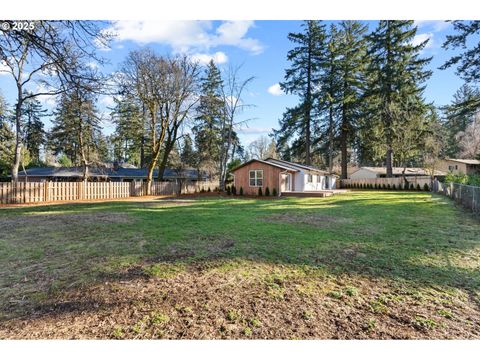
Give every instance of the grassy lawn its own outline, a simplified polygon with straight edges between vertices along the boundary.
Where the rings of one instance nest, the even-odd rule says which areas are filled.
[[[0,338],[382,338],[480,338],[480,222],[456,207],[446,198],[425,193],[404,192],[358,191],[326,198],[293,198],[262,200],[213,197],[10,208],[0,208]]]

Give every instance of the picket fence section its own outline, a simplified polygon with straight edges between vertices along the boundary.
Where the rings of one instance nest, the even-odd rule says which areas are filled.
[[[11,204],[34,203],[64,201],[87,200],[116,199],[126,198],[134,196],[147,196],[147,183],[139,181],[133,182],[26,182],[0,182],[0,204]],[[152,182],[150,195],[158,196],[161,195],[167,195],[190,194],[203,191],[214,190],[219,183],[213,182],[156,182]]]

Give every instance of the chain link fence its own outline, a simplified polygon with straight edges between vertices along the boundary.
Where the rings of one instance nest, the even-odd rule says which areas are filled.
[[[456,204],[460,205],[465,208],[470,210],[475,214],[480,216],[480,187],[474,186],[455,183],[449,183],[445,184],[435,180],[433,184],[433,192],[439,193],[449,197],[453,199]]]

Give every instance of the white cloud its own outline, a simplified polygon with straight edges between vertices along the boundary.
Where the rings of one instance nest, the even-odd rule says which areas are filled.
[[[99,98],[99,103],[104,106],[107,107],[112,107],[116,104],[115,103],[112,96],[108,96],[104,95]]]
[[[10,73],[10,69],[6,64],[5,62],[1,61],[0,62],[0,76],[3,75],[8,75]]]
[[[52,108],[56,106],[57,95],[41,95],[36,97],[45,107]],[[53,90],[43,84],[38,84],[33,92],[37,93],[48,92]]]
[[[413,46],[417,46],[424,42],[428,40],[428,41],[424,49],[431,48],[433,47],[433,33],[429,32],[430,33],[424,33],[418,34],[413,38],[412,42],[411,42]]]
[[[284,95],[284,93],[279,84],[280,83],[276,83],[276,84],[271,85],[267,90],[271,95],[278,96]]]
[[[441,20],[416,20],[414,23],[416,27],[430,29],[434,32],[440,32],[448,28],[451,24],[445,21]]]
[[[93,70],[95,70],[99,69],[100,66],[99,65],[97,62],[95,62],[91,61],[93,62],[88,62],[86,65]]]
[[[244,127],[237,130],[238,133],[247,134],[263,134],[271,132],[272,130],[271,128],[259,127]]]
[[[133,41],[140,44],[157,43],[162,43],[170,45],[176,52],[188,52],[194,49],[200,49],[207,50],[213,47],[226,45],[235,46],[257,54],[263,51],[263,47],[257,39],[249,38],[245,37],[249,29],[254,25],[254,21],[225,21],[213,32],[213,23],[210,21],[115,21],[110,28],[106,29],[105,31],[116,34],[116,41]]]
[[[201,64],[207,64],[212,60],[217,64],[222,64],[227,62],[228,58],[226,54],[222,52],[217,52],[213,54],[199,53],[198,53],[191,55],[191,59],[200,63]]]

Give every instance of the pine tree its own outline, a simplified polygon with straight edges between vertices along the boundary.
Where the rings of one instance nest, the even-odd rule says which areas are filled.
[[[32,162],[38,166],[40,163],[40,149],[46,142],[46,133],[44,129],[44,125],[41,119],[46,116],[47,109],[43,109],[41,102],[36,98],[28,98],[22,105],[22,118],[23,142],[29,152]]]
[[[92,94],[81,91],[77,88],[69,92],[62,95],[55,111],[55,117],[53,120],[53,127],[50,134],[50,144],[55,154],[66,154],[71,160],[74,165],[82,165],[84,181],[88,180],[88,170],[90,165],[102,161],[100,143],[101,133],[100,122],[95,105],[95,99]]]
[[[383,128],[383,136],[386,150],[385,159],[387,177],[393,177],[392,169],[394,157],[392,144],[394,140],[395,131],[401,131],[394,117],[393,111],[404,110],[407,104],[420,103],[424,88],[421,84],[425,82],[432,73],[424,68],[432,58],[420,58],[420,52],[426,45],[428,40],[416,45],[411,42],[416,34],[417,29],[413,25],[413,21],[397,21],[385,20],[380,21],[375,31],[369,35],[370,47],[369,51],[370,63],[369,69],[371,82],[369,91],[370,95],[377,98],[376,108],[374,108],[374,114],[379,118]]]
[[[287,55],[287,60],[292,64],[286,71],[284,81],[280,85],[284,93],[297,95],[301,102],[295,107],[287,109],[279,123],[280,129],[273,132],[280,149],[284,149],[284,156],[286,150],[296,157],[303,160],[307,165],[312,163],[312,145],[314,136],[312,129],[318,115],[315,111],[315,100],[318,96],[318,84],[322,68],[326,60],[327,41],[325,26],[318,21],[307,21],[302,24],[303,32],[299,33],[290,33],[287,38],[296,45]]]
[[[220,157],[221,128],[224,106],[222,96],[222,91],[223,81],[219,70],[212,59],[205,70],[205,75],[201,80],[200,99],[196,110],[198,114],[195,119],[192,130],[195,140],[195,146],[197,150],[197,164],[199,169],[208,172],[210,177],[216,176],[219,167]]]
[[[340,106],[340,138],[341,160],[341,178],[345,180],[348,176],[347,172],[348,158],[348,148],[354,140],[354,135],[359,121],[363,115],[360,110],[365,79],[365,73],[366,65],[365,61],[366,49],[366,43],[365,34],[367,30],[367,26],[357,21],[345,21],[340,24],[340,32],[339,36],[341,41],[339,50],[340,58],[339,62],[340,72],[340,87],[338,99]]]
[[[146,154],[145,148],[146,136],[145,131],[144,116],[140,105],[131,97],[125,96],[114,99],[115,105],[111,115],[112,120],[115,125],[114,133],[111,140],[113,144],[113,157],[116,162],[126,162],[134,165],[138,167],[144,167]]]
[[[480,34],[480,23],[479,19],[474,21],[452,21],[455,33],[452,35],[447,35],[447,39],[442,46],[445,49],[456,49],[460,48],[464,50],[463,52],[450,58],[445,64],[439,68],[443,70],[455,65],[457,65],[457,74],[468,83],[476,83],[480,81],[480,44],[476,41],[473,48],[468,49],[468,40],[476,35]]]
[[[474,115],[478,110],[480,103],[480,91],[471,87],[467,84],[465,84],[455,93],[451,104],[442,108],[445,120],[444,122],[444,126],[447,133],[446,154],[449,157],[455,158],[459,156],[460,149],[459,144],[456,138],[457,134],[465,131],[468,125],[472,123]]]

